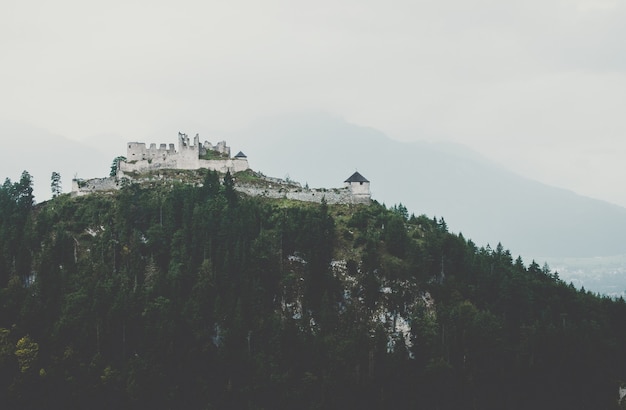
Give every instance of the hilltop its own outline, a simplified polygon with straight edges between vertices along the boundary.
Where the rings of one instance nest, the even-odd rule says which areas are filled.
[[[150,187],[158,185],[169,185],[173,182],[182,182],[202,187],[205,170],[215,171],[232,177],[235,189],[248,195],[276,198],[285,198],[308,202],[321,202],[323,198],[328,203],[369,203],[371,198],[369,181],[359,173],[355,172],[345,180],[343,188],[320,188],[312,189],[292,180],[269,177],[254,171],[249,166],[247,156],[240,151],[235,157],[230,157],[230,149],[224,140],[214,145],[207,141],[202,144],[197,133],[192,143],[188,135],[178,132],[178,149],[172,144],[161,143],[157,149],[157,143],[152,143],[147,148],[146,143],[132,142],[127,143],[127,155],[115,157],[109,177],[84,179],[73,178],[72,183],[72,195],[77,196],[86,195],[96,192],[110,192],[132,183]]]

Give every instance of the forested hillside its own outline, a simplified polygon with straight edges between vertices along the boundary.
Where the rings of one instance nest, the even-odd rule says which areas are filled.
[[[176,409],[387,408],[436,409],[618,409],[618,388],[626,377],[626,302],[593,295],[563,282],[548,267],[516,259],[503,246],[477,247],[472,241],[447,231],[445,220],[409,215],[405,206],[317,204],[246,197],[236,194],[233,177],[207,172],[198,186],[167,181],[150,185],[127,184],[120,192],[73,198],[65,194],[34,207],[31,177],[25,172],[19,182],[6,181],[0,189],[0,400],[2,408]]]

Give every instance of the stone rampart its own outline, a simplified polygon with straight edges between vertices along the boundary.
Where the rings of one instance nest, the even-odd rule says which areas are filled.
[[[353,195],[350,190],[346,188],[320,189],[288,188],[278,186],[274,187],[263,187],[244,185],[236,185],[235,188],[237,191],[250,196],[263,197],[277,199],[285,198],[286,199],[309,202],[321,203],[323,198],[330,204],[370,204],[370,198],[361,197]]]
[[[158,158],[134,161],[127,161],[129,162],[120,161],[118,165],[118,171],[117,176],[120,178],[127,174],[144,172],[148,170],[171,169],[178,169],[176,157],[167,157],[162,159]]]
[[[176,151],[173,144],[169,144],[169,148],[166,144],[162,144],[157,148],[155,143],[150,144],[150,148],[147,148],[145,143],[133,142],[129,142],[127,145],[127,161],[136,161],[141,160],[156,159],[160,158],[163,159],[176,153]]]
[[[142,173],[148,171],[157,171],[163,169],[179,169],[184,170],[207,169],[223,173],[229,172],[232,174],[250,169],[247,159],[243,158],[218,160],[207,160],[197,159],[193,161],[182,159],[179,157],[175,156],[162,159],[157,158],[152,159],[128,162],[120,162],[118,169],[118,179],[133,173]]]
[[[90,194],[96,192],[111,191],[115,191],[120,189],[119,180],[114,177],[108,177],[106,178],[98,178],[86,180],[76,179],[72,179],[72,195],[77,196],[81,196]]]
[[[299,201],[308,202],[321,203],[323,198],[330,204],[370,204],[370,196],[354,195],[348,187],[330,189],[322,188],[315,189],[303,188],[297,184],[285,184],[285,181],[275,178],[271,178],[278,183],[265,186],[252,185],[236,183],[235,188],[238,192],[251,196],[278,199],[282,198]],[[120,190],[122,179],[113,177],[84,180],[72,180],[72,195],[81,196],[97,192]],[[135,179],[130,178],[131,181],[142,182],[140,181],[163,180],[162,176],[155,177]]]
[[[229,172],[232,174],[243,171],[249,169],[249,165],[247,159],[235,158],[237,159],[215,160],[204,160],[200,159],[198,162],[198,167],[202,169],[207,169],[217,171],[221,173]]]

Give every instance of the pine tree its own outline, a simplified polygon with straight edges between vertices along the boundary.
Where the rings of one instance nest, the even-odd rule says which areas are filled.
[[[120,161],[125,161],[128,159],[127,158],[123,156],[119,156],[115,158],[112,162],[109,174],[110,177],[114,177],[118,174],[117,173],[119,166]]]
[[[54,198],[58,196],[62,193],[61,181],[61,177],[59,173],[55,172],[52,172],[51,177],[51,185],[52,197]]]

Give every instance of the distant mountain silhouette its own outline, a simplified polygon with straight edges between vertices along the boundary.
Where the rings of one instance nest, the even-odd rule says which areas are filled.
[[[402,203],[413,213],[445,218],[451,230],[461,232],[480,246],[490,243],[493,248],[499,241],[515,255],[521,254],[524,258],[542,256],[572,256],[581,257],[613,255],[626,253],[626,208],[579,195],[567,190],[549,186],[515,174],[460,145],[419,142],[404,143],[392,140],[380,131],[350,124],[343,120],[323,114],[308,114],[279,117],[257,122],[247,129],[227,137],[229,141],[237,141],[244,146],[252,168],[271,176],[291,178],[314,187],[337,187],[356,170],[370,180],[373,198],[388,205]]]

